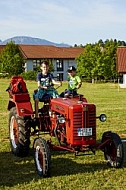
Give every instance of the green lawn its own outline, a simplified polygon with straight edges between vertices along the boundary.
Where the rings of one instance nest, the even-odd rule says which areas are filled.
[[[103,152],[99,151],[96,152],[96,155],[91,154],[89,155],[81,155],[75,158],[73,153],[65,152],[52,152],[52,163],[51,178],[40,178],[37,174],[35,169],[33,157],[32,152],[32,142],[35,137],[31,138],[31,148],[29,156],[25,158],[18,158],[13,155],[10,151],[9,137],[8,130],[8,113],[7,109],[8,99],[8,93],[5,91],[9,84],[9,80],[5,79],[0,79],[0,189],[30,190],[40,190],[38,189],[47,190],[61,189],[64,190],[96,190],[101,189],[105,190],[112,189],[118,190],[126,188],[126,155],[125,156],[124,163],[122,168],[118,169],[109,168],[106,164],[104,157]],[[113,83],[95,84],[88,83],[84,83],[78,93],[84,94],[88,101],[95,104],[97,108],[97,115],[104,112],[107,116],[107,120],[104,124],[97,120],[97,139],[101,140],[103,132],[110,130],[119,134],[126,134],[126,89],[118,89],[118,85]],[[31,98],[33,104],[32,95],[33,91],[37,86],[36,82],[32,81],[28,81],[27,85]],[[68,85],[64,82],[62,87],[58,89],[59,92],[63,91],[66,87]],[[126,154],[126,146],[124,142],[125,154]],[[120,137],[125,139],[126,137]]]

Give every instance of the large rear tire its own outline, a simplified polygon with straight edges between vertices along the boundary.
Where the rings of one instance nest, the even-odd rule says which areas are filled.
[[[48,177],[50,176],[51,162],[51,155],[49,147],[46,141],[47,140],[45,140],[42,138],[36,138],[34,141],[33,145],[34,151],[34,157],[36,169],[39,176],[44,177]]]
[[[122,166],[124,158],[124,151],[122,142],[118,134],[110,132],[105,132],[102,137],[102,143],[103,143],[108,139],[110,139],[110,142],[105,145],[103,149],[104,153],[104,156],[107,161],[107,165],[114,168],[120,168]]]
[[[10,142],[12,153],[16,156],[23,157],[27,156],[29,152],[30,138],[30,118],[26,118],[18,116],[17,113],[16,108],[14,107],[12,108],[11,108],[9,116],[9,132]]]

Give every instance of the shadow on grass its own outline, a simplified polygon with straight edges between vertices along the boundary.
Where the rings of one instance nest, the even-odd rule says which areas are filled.
[[[37,182],[40,178],[36,172],[35,166],[34,162],[32,149],[31,149],[29,154],[30,155],[24,158],[15,157],[12,153],[8,152],[1,152],[0,155],[0,187],[4,188],[5,187],[13,187],[16,185],[26,184],[31,182],[33,180]],[[60,151],[58,155],[58,150],[56,154],[55,151],[52,156],[51,177],[56,177],[61,176],[72,175],[88,173],[93,173],[96,171],[103,171],[109,168],[103,158],[102,162],[100,158],[96,155],[96,159],[93,159],[94,155],[89,154],[89,158],[84,159],[84,158],[81,159],[80,157],[74,158],[74,156],[67,152]],[[125,161],[123,167],[126,167],[126,163]],[[85,156],[88,157],[88,155]]]
[[[52,170],[51,172],[52,176],[59,176],[70,175],[83,173],[83,174],[88,172],[89,173],[94,173],[95,171],[99,171],[107,169],[107,167],[105,163],[90,163],[92,162],[88,163],[77,163],[77,162],[72,160],[68,158],[56,158],[58,159],[54,159],[53,162]]]
[[[51,176],[57,176],[70,175],[83,173],[94,173],[96,171],[103,171],[111,168],[109,167],[104,159],[104,157],[102,161],[99,158],[94,160],[93,155],[89,157],[88,160],[84,161],[80,163],[77,163],[78,160],[75,160],[67,158],[55,158],[51,161],[53,162],[51,174],[53,175]],[[123,164],[123,165],[122,169],[126,167],[126,159]],[[110,169],[117,170],[116,168],[112,168]],[[87,156],[89,155],[84,155]]]
[[[36,178],[37,180],[38,176],[36,172],[33,155],[31,149],[30,152],[28,156],[24,158],[17,157],[15,156],[10,152],[1,152],[0,155],[0,187],[6,187],[4,186],[12,187],[18,184],[28,183],[29,182]]]

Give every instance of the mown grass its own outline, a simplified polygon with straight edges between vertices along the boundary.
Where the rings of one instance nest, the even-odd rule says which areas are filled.
[[[71,153],[67,152],[52,152],[52,161],[51,178],[41,178],[36,174],[32,152],[32,144],[33,138],[31,138],[31,148],[29,156],[25,158],[18,158],[13,155],[10,151],[9,137],[8,130],[8,113],[7,109],[8,99],[8,95],[5,91],[10,81],[6,79],[2,80],[1,78],[0,83],[0,189],[14,189],[18,189],[39,190],[37,189],[50,190],[59,189],[66,190],[85,190],[93,190],[102,189],[104,190],[113,189],[117,190],[126,188],[126,157],[125,155],[124,163],[122,168],[118,169],[109,168],[106,164],[104,157],[103,152],[97,151],[95,156],[91,153],[87,155],[80,154],[80,156],[76,157]],[[97,120],[97,138],[100,142],[103,132],[110,130],[119,134],[126,134],[126,89],[118,89],[118,85],[113,83],[97,84],[84,83],[78,93],[84,94],[88,101],[95,104],[97,109],[97,115],[104,112],[107,116],[107,120],[104,124]],[[33,104],[32,95],[33,91],[37,86],[36,82],[32,81],[27,81],[27,85],[31,98]],[[60,92],[67,87],[65,82],[62,87],[57,90]],[[124,148],[126,149],[126,146],[124,142]],[[120,137],[122,138],[126,138],[126,137]]]

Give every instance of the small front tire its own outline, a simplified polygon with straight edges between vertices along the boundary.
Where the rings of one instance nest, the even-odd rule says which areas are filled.
[[[33,145],[34,153],[34,159],[37,172],[39,176],[44,177],[48,177],[50,176],[51,160],[51,155],[49,147],[46,141],[47,140],[45,140],[42,138],[36,138],[34,141]]]

